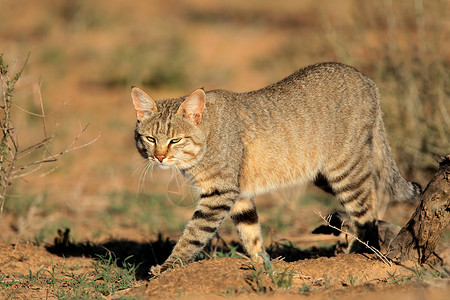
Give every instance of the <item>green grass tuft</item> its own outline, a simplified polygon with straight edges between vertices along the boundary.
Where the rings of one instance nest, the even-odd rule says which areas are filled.
[[[42,268],[33,273],[30,269],[27,276],[23,276],[23,278],[12,280],[8,280],[4,275],[0,275],[0,285],[5,292],[12,297],[15,295],[14,291],[18,291],[20,288],[33,287],[45,289],[52,295],[59,299],[96,299],[105,296],[113,295],[117,292],[134,286],[136,282],[135,274],[138,266],[128,263],[130,257],[126,258],[120,266],[110,251],[104,256],[98,256],[98,260],[93,263],[93,271],[80,273],[76,272],[77,268],[70,268],[53,264],[49,269]]]

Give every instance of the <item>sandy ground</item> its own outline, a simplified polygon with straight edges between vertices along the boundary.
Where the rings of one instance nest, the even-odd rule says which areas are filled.
[[[450,288],[450,281],[446,279],[437,279],[429,274],[424,274],[422,279],[418,277],[416,271],[417,265],[411,264],[387,266],[373,255],[348,254],[287,262],[280,260],[273,260],[274,276],[282,274],[291,274],[289,287],[279,287],[265,271],[254,277],[263,266],[253,264],[246,259],[230,258],[220,258],[204,260],[167,272],[156,278],[138,280],[134,287],[123,290],[106,298],[117,299],[123,296],[134,296],[139,299],[144,298],[171,299],[181,297],[208,299],[229,296],[240,299],[266,298],[275,299],[322,299],[326,298],[343,299],[380,299],[380,297],[393,297],[401,299],[447,299]],[[45,248],[23,244],[10,245],[0,244],[1,275],[6,275],[6,280],[17,280],[30,271],[34,273],[43,268],[48,270],[59,269],[62,265],[69,269],[75,266],[79,275],[92,270],[92,258],[72,256],[64,257],[50,253]],[[44,287],[33,286],[29,289],[23,288],[1,290],[3,295],[14,294],[13,299],[34,299],[53,298],[52,292]]]

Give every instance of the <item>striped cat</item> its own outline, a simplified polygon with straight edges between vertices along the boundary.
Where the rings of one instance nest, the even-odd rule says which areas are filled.
[[[416,184],[407,182],[400,174],[394,162],[384,129],[378,89],[370,79],[351,67],[336,63],[321,63],[301,69],[279,82],[259,90],[245,93],[235,93],[224,90],[205,91],[199,88],[186,97],[166,100],[154,100],[139,88],[133,86],[131,94],[137,114],[135,137],[137,149],[143,157],[161,168],[176,168],[190,179],[199,192],[200,200],[192,217],[168,259],[158,269],[162,271],[191,262],[211,239],[226,216],[230,215],[238,232],[242,245],[253,261],[261,261],[260,253],[265,253],[261,232],[254,200],[255,195],[275,189],[309,181],[314,182],[319,179],[336,197],[343,205],[351,220],[354,231],[360,239],[378,248],[377,207],[377,197],[381,199],[386,195],[398,201],[411,201],[420,194],[420,187]],[[348,248],[353,252],[365,251],[364,246],[354,240]]]

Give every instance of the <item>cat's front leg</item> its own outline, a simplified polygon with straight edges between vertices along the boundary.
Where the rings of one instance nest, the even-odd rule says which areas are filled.
[[[163,272],[169,269],[179,267],[193,261],[200,252],[211,239],[230,210],[239,194],[237,189],[214,189],[206,193],[202,193],[200,201],[192,218],[187,225],[181,237],[169,257],[157,271]]]

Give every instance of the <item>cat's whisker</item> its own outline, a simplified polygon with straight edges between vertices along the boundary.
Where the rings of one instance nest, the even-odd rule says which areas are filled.
[[[196,203],[196,196],[195,191],[194,193],[195,188],[190,180],[186,179],[182,174],[181,170],[177,165],[176,167],[178,184],[181,186],[180,190],[184,195],[187,191],[188,195],[183,196],[183,200],[186,199],[190,199],[192,203],[190,204],[195,205]]]
[[[151,162],[149,162],[148,168],[146,174],[146,175],[150,175],[150,181],[153,182],[154,180],[153,174],[154,164]]]
[[[137,193],[139,193],[141,184],[142,176],[143,173],[145,168],[146,168],[147,163],[146,159],[145,161],[141,162],[135,169],[131,175],[131,177],[135,175],[135,174],[139,172],[139,176],[137,189]]]
[[[179,175],[181,175],[181,173],[177,167],[176,168],[175,166],[174,171],[178,173],[175,173],[175,180],[176,180],[178,185],[182,185],[183,184],[182,180]]]
[[[147,161],[141,161],[139,164],[132,173],[131,176],[133,176],[139,171],[146,165]]]
[[[146,161],[143,165],[142,169],[141,167],[139,178],[137,190],[138,194],[141,190],[141,186],[143,183],[143,175],[145,172],[146,167],[147,169],[147,163]]]
[[[134,177],[136,173],[140,172],[145,165],[146,163],[146,161],[142,161],[141,159],[138,161],[136,161],[137,165],[129,176],[128,180],[130,180],[131,181],[133,177]],[[138,180],[138,184],[139,186],[139,182]],[[140,181],[140,176],[139,179]]]
[[[180,185],[179,184],[178,179],[176,175],[176,166],[175,166],[171,168],[171,177],[169,181],[169,183],[167,187],[168,198],[176,205],[179,206],[179,205],[182,200],[174,201],[174,199],[170,196],[182,196],[182,194],[179,190]],[[170,188],[170,186],[172,182],[174,182],[176,187],[175,189]]]
[[[147,164],[144,170],[143,169],[142,178],[141,185],[142,185],[144,193],[146,193],[145,187],[146,177],[148,173],[150,168],[150,164],[148,162]]]
[[[192,204],[194,205],[196,204],[195,199],[196,199],[196,195],[194,191],[195,189],[195,187],[190,180],[183,180],[184,177],[183,176],[179,167],[177,165],[176,168],[178,172],[178,179],[181,185],[188,187],[181,190],[186,191],[186,189],[189,193],[189,197],[187,195],[186,198],[189,198],[192,200]]]
[[[167,192],[169,200],[175,205],[182,206],[186,207],[185,203],[189,196],[192,196],[191,193],[186,194],[186,183],[183,179],[180,169],[177,165],[173,165],[171,169],[171,178],[169,181],[167,188]]]
[[[145,185],[146,177],[149,172],[149,170],[151,174],[153,170],[153,163],[147,160],[145,164],[145,166],[142,171],[141,174],[138,186],[138,192],[141,188],[142,187],[144,192],[145,194]]]
[[[149,162],[149,166],[148,173],[150,174],[150,178],[151,182],[154,182],[153,171],[153,170],[155,166],[152,162]]]

